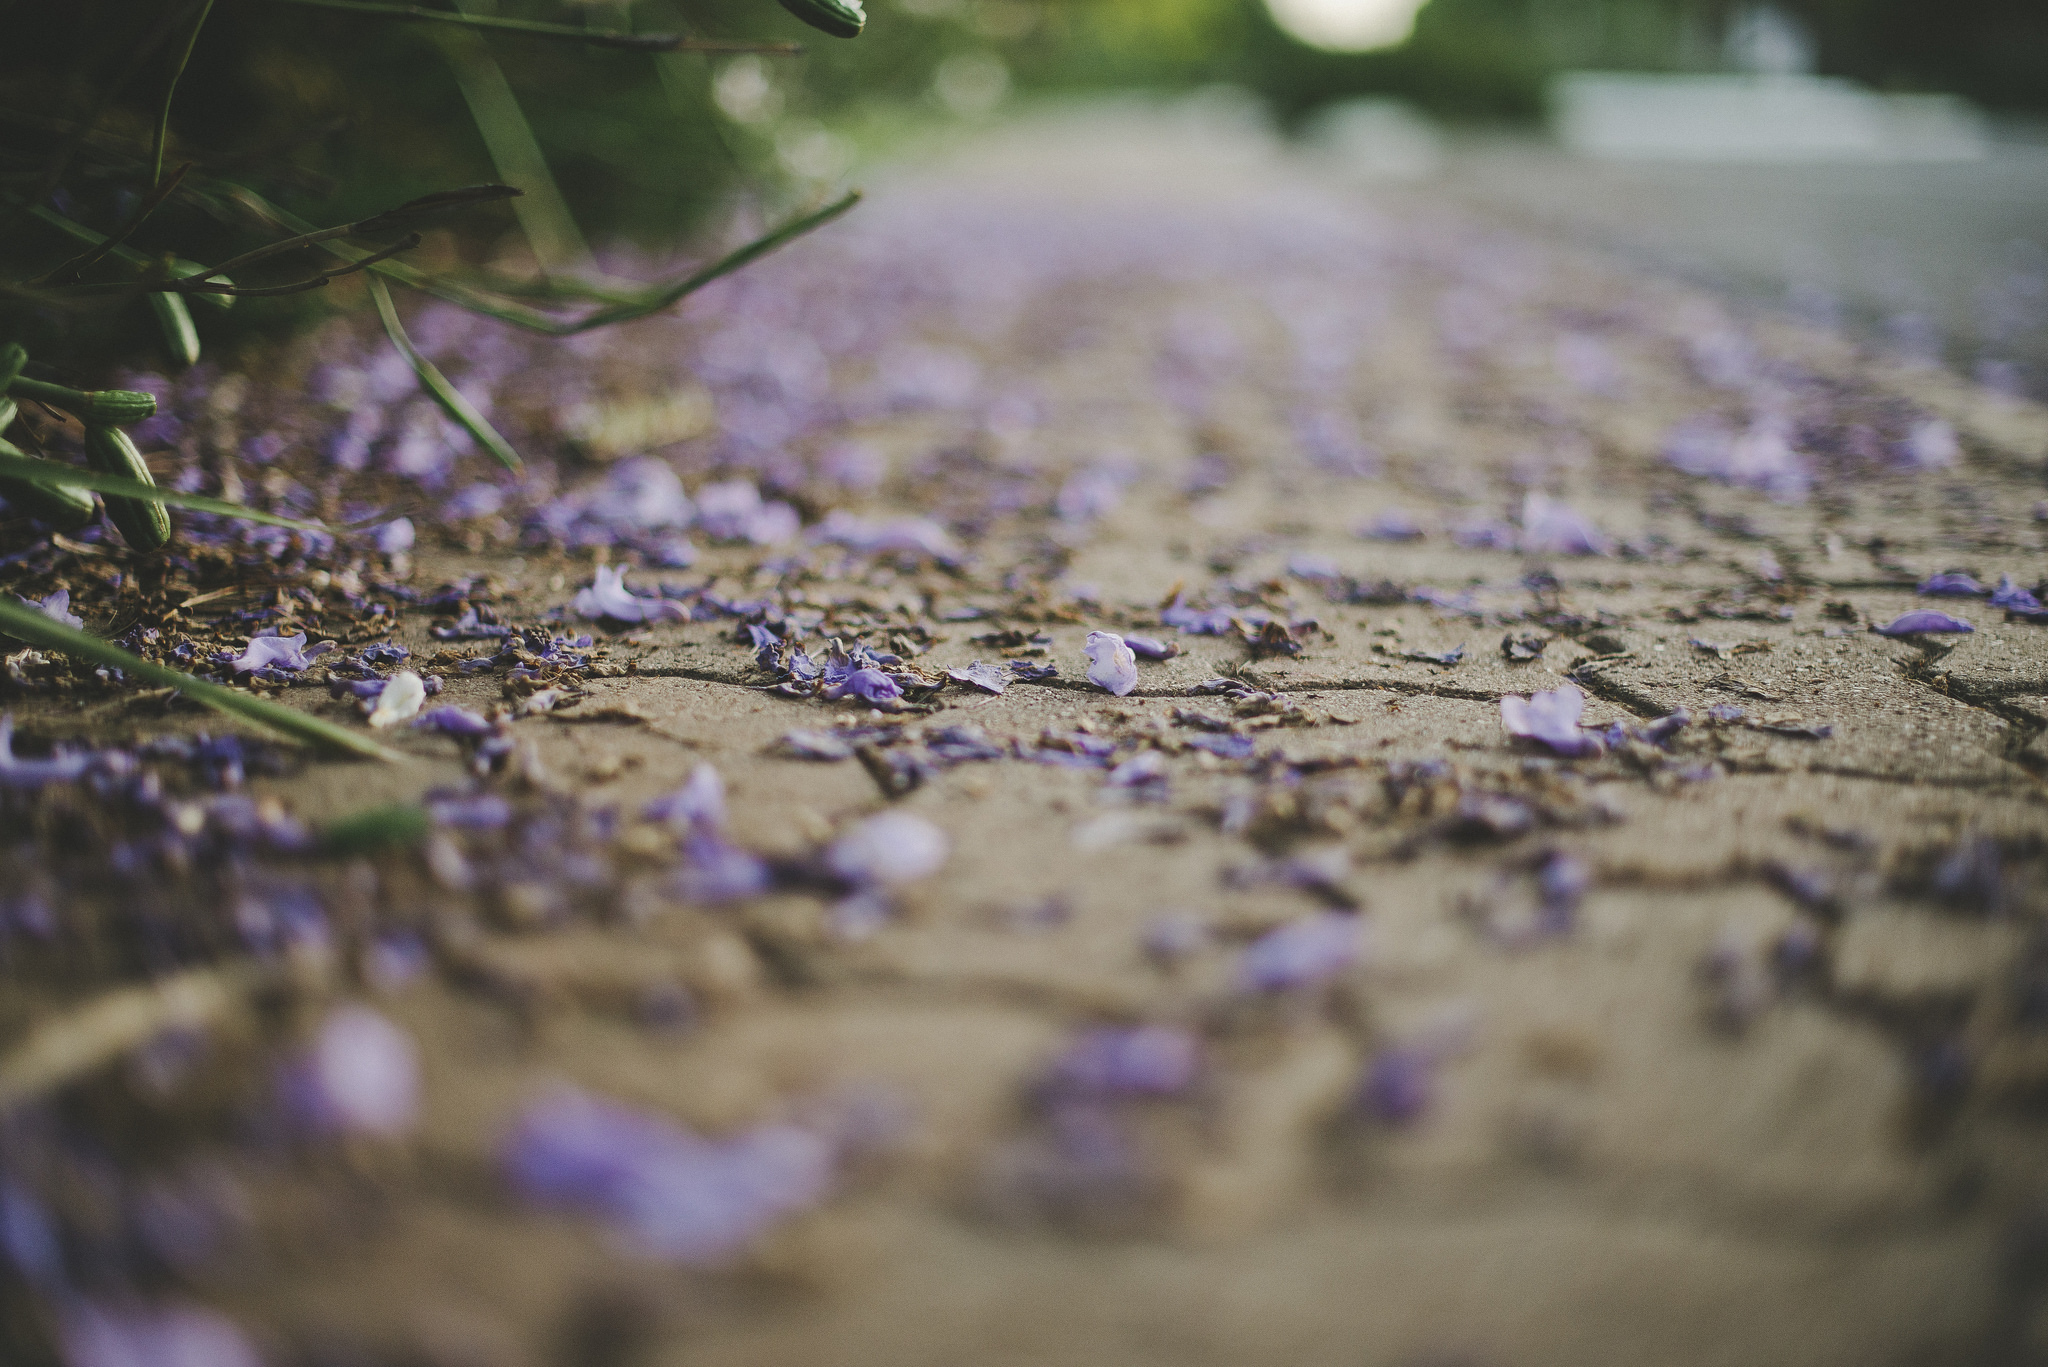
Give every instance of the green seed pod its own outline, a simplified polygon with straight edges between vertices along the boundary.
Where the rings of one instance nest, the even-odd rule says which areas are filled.
[[[15,382],[27,360],[27,351],[17,343],[10,343],[4,348],[0,348],[0,395],[6,394]]]
[[[160,550],[171,538],[171,522],[163,504],[123,496],[106,495],[103,500],[109,517],[128,545],[139,553]],[[86,429],[85,446],[89,464],[104,474],[116,475],[153,485],[154,479],[131,439],[117,428],[91,424]]]
[[[127,425],[153,416],[156,411],[156,398],[147,392],[120,390],[82,391],[23,377],[13,380],[8,392],[65,409],[89,424]]]
[[[864,27],[866,16],[859,0],[778,0],[785,10],[803,22],[830,35],[843,38],[857,37]]]
[[[176,364],[185,367],[196,364],[200,355],[200,341],[191,315],[183,299],[176,295],[158,292],[147,296],[155,314],[167,348]]]

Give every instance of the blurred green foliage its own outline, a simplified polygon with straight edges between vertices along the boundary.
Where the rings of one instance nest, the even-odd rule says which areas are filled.
[[[1495,120],[1537,116],[1548,76],[1564,68],[1705,69],[1718,65],[1736,0],[1430,0],[1402,47],[1363,55],[1316,52],[1281,33],[1259,0],[878,0],[864,35],[844,42],[811,31],[766,0],[459,0],[471,12],[712,38],[799,41],[802,57],[659,55],[375,20],[266,0],[219,0],[199,38],[171,115],[169,160],[238,179],[314,223],[341,222],[434,189],[514,176],[494,161],[450,60],[460,43],[498,64],[583,236],[669,246],[743,192],[772,212],[792,207],[844,172],[847,130],[901,126],[906,115],[979,115],[1006,95],[1234,82],[1263,96],[1287,123],[1332,100],[1367,94],[1397,95],[1443,118]],[[138,63],[137,45],[188,11],[168,0],[0,0],[0,189],[33,190],[53,147],[85,119],[95,126],[63,181],[58,204],[105,231],[135,203],[150,130],[180,42],[167,41]],[[1783,0],[1816,37],[1820,68],[1891,89],[1950,89],[2003,109],[2048,107],[2048,5],[2038,0]],[[150,249],[215,260],[248,241],[190,206],[170,203],[149,226]],[[474,261],[518,250],[515,215],[500,207],[471,214],[427,250]],[[16,277],[63,255],[67,244],[10,211],[0,256]],[[229,319],[237,329],[275,325],[322,305],[316,298],[252,302]]]
[[[1576,69],[1677,71],[1717,69],[1725,63],[1723,35],[1750,0],[1430,0],[1419,14],[1412,38],[1396,50],[1358,54],[1319,53],[1284,36],[1257,10],[1234,78],[1263,94],[1289,122],[1331,100],[1368,93],[1402,97],[1440,117],[1465,120],[1528,118],[1541,113],[1544,84],[1557,71]],[[1957,92],[1997,110],[2048,110],[2048,4],[2038,0],[1780,0],[1776,7],[1799,22],[1813,38],[1818,71],[1857,79],[1884,90]]]

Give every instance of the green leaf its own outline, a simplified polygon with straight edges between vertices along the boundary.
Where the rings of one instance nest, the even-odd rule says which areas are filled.
[[[802,49],[790,43],[701,40],[665,33],[633,33],[491,16],[474,16],[447,10],[408,5],[368,3],[363,0],[279,0],[282,2],[385,19],[442,23],[533,37],[648,52],[753,52],[795,56]]]
[[[414,371],[422,385],[441,408],[470,434],[473,439],[509,470],[520,471],[524,463],[512,447],[413,344],[404,329],[388,292],[382,281],[372,276],[369,280],[369,288],[389,338]]]
[[[424,841],[431,830],[431,819],[422,808],[411,804],[396,803],[363,810],[329,823],[321,832],[321,842],[327,853],[344,856],[374,853],[388,848],[415,845]]]
[[[10,443],[0,439],[0,476],[51,488],[79,489],[155,502],[169,506],[210,513],[305,532],[324,533],[330,530],[320,523],[287,518],[211,497],[180,493],[157,486],[26,455]]]
[[[471,287],[459,281],[435,277],[401,262],[387,261],[369,267],[375,275],[410,286],[469,310],[546,336],[565,337],[651,315],[669,307],[687,295],[841,216],[860,202],[862,195],[857,189],[821,209],[787,223],[710,264],[668,281],[657,282],[623,298],[616,306],[596,309],[579,318],[562,319],[517,301]],[[244,187],[236,186],[214,198],[224,211],[233,211],[297,232],[307,231],[309,225]],[[367,253],[341,242],[322,241],[322,248],[347,260],[360,260]]]
[[[283,737],[321,748],[393,762],[407,758],[402,753],[386,748],[366,736],[286,706],[204,680],[143,659],[104,640],[59,623],[9,593],[0,593],[0,632],[28,644],[124,671],[127,675],[179,691],[197,701]]]
[[[176,61],[162,101],[152,143],[152,164],[150,184],[153,189],[162,179],[162,166],[171,109],[178,84],[188,64],[199,34],[211,12],[215,0],[204,0],[189,33],[183,50]]]

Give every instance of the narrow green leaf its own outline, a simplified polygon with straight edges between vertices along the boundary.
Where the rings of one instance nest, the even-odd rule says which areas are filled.
[[[305,532],[325,533],[330,530],[319,522],[291,519],[211,497],[183,493],[55,461],[28,456],[10,443],[0,439],[0,476],[46,488],[87,490],[151,502]]]
[[[549,274],[588,268],[591,252],[511,86],[487,44],[477,33],[456,30],[434,33],[434,42],[444,55],[500,179],[518,186],[524,193],[510,205],[541,269]]]
[[[474,440],[509,470],[518,471],[524,467],[520,456],[469,402],[413,344],[404,329],[386,287],[380,279],[369,276],[369,288],[389,338],[414,371],[428,393],[447,414],[470,434]]]
[[[681,278],[651,287],[634,303],[599,310],[576,322],[566,333],[578,333],[640,318],[666,309],[689,294],[743,267],[842,215],[860,201],[862,194],[856,190],[818,211],[787,224],[742,247],[715,262]]]
[[[167,138],[170,113],[177,86],[187,66],[199,35],[213,7],[213,0],[204,0],[173,71],[165,92],[152,144],[152,166],[150,182],[152,188],[162,180],[162,163]]]
[[[359,0],[278,0],[287,3],[379,18],[445,23],[526,36],[641,51],[662,52],[763,53],[794,56],[802,51],[798,45],[781,42],[739,42],[689,39],[675,34],[652,33],[638,34],[492,16],[472,15],[418,6],[364,3]]]
[[[564,337],[660,312],[695,290],[838,218],[862,200],[857,189],[819,210],[788,223],[703,268],[672,280],[647,287],[616,307],[597,310],[580,318],[560,318],[519,302],[476,289],[462,282],[436,277],[400,262],[382,262],[370,268],[373,274],[410,286],[474,312],[547,336]],[[215,200],[224,207],[294,231],[308,231],[306,223],[241,186]],[[367,253],[339,242],[322,242],[323,249],[352,261]]]
[[[402,753],[385,747],[366,736],[286,706],[198,678],[143,659],[104,640],[59,623],[10,594],[0,593],[0,632],[27,643],[123,671],[130,676],[161,686],[174,688],[197,701],[279,735],[317,747],[393,762],[407,758]]]

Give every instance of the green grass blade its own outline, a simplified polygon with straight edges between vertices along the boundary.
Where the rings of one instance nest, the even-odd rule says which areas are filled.
[[[638,34],[492,16],[475,15],[418,6],[368,3],[358,0],[276,0],[285,3],[380,18],[406,21],[443,23],[526,36],[648,52],[763,53],[777,55],[799,55],[803,49],[792,43],[690,39],[676,34],[652,33]]]
[[[842,215],[861,200],[861,192],[856,190],[818,211],[783,226],[680,279],[653,286],[633,303],[601,309],[576,322],[567,332],[577,333],[633,320],[666,309],[697,290],[745,266]]]
[[[59,623],[8,593],[0,593],[0,632],[29,644],[123,671],[130,676],[161,686],[174,688],[197,701],[283,737],[320,748],[393,762],[407,758],[359,733],[283,705],[207,681],[143,659],[104,640]]]
[[[310,533],[326,533],[330,530],[321,523],[288,518],[207,496],[187,494],[59,462],[29,456],[10,443],[0,439],[0,476],[44,487],[78,489],[119,496]]]
[[[371,265],[369,273],[404,284],[479,314],[546,336],[562,337],[650,315],[672,305],[691,292],[828,223],[854,207],[863,197],[857,189],[822,209],[791,222],[703,268],[671,282],[660,282],[638,293],[632,302],[577,318],[563,319],[513,300],[501,298],[452,280],[431,275],[394,260]],[[221,207],[294,231],[308,231],[308,224],[243,187],[235,186],[231,194],[215,197]],[[325,250],[352,261],[368,253],[343,243],[330,241],[318,244]]]
[[[425,356],[418,351],[405,331],[387,289],[381,281],[370,275],[369,288],[389,338],[411,366],[422,385],[441,408],[470,434],[472,438],[506,468],[515,472],[523,469],[523,461],[511,446]]]
[[[200,32],[208,18],[213,5],[213,0],[205,0],[201,7],[171,75],[162,103],[152,145],[152,167],[149,186],[154,187],[162,180],[162,166],[171,109],[177,86],[188,64]]]
[[[481,37],[472,32],[446,31],[434,35],[435,43],[445,57],[500,180],[518,187],[525,193],[510,206],[542,270],[552,274],[584,267],[592,255],[506,76]]]

